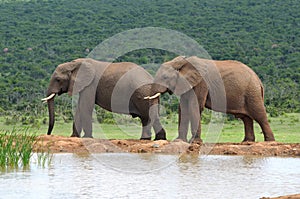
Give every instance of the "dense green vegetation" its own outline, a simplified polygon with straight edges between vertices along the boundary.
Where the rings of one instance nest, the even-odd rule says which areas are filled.
[[[20,121],[25,123],[40,115],[47,116],[45,106],[39,102],[44,95],[50,76],[58,64],[80,57],[86,57],[92,49],[104,40],[120,32],[131,29],[151,26],[167,28],[181,32],[194,39],[206,49],[213,59],[230,59],[239,60],[250,66],[258,73],[265,86],[265,100],[268,112],[273,115],[277,115],[283,112],[299,112],[300,108],[299,99],[300,59],[300,3],[295,0],[278,1],[266,0],[257,0],[253,1],[243,0],[205,0],[201,1],[191,0],[184,1],[176,0],[169,1],[165,0],[118,0],[110,1],[82,0],[78,1],[64,0],[34,1],[0,1],[0,114],[9,115],[16,118],[9,122]],[[161,50],[147,49],[132,52],[123,56],[118,60],[131,61],[141,64],[154,63],[160,63],[172,58],[172,54]],[[64,114],[67,118],[72,116],[71,111],[70,98],[62,96],[58,102],[57,114]],[[170,107],[166,106],[170,112],[176,109],[172,102]],[[30,114],[30,116],[18,115],[19,110]]]

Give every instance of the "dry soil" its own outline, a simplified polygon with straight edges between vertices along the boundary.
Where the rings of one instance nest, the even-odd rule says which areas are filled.
[[[86,152],[93,153],[109,153],[120,152],[143,153],[163,153],[168,154],[191,153],[195,153],[217,155],[248,155],[271,156],[300,156],[300,143],[291,143],[293,144],[274,142],[256,142],[234,143],[188,143],[181,141],[172,141],[160,140],[156,141],[142,140],[121,140],[115,139],[109,140],[89,138],[79,138],[67,137],[52,135],[42,135],[37,138],[37,142],[35,146],[35,150],[49,150],[54,153],[82,153]]]

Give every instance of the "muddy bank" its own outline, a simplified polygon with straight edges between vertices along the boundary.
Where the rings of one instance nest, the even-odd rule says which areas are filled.
[[[159,141],[137,140],[109,140],[85,138],[75,138],[50,135],[52,136],[42,135],[37,138],[37,142],[35,146],[35,151],[44,150],[49,150],[54,153],[84,153],[88,152],[95,153],[108,153],[121,152],[144,153],[163,153],[168,154],[191,153],[195,153],[217,155],[248,155],[271,156],[300,156],[300,143],[291,144],[272,142],[258,142],[236,143],[222,143],[212,144],[194,143],[190,144],[185,142],[179,141],[180,142],[160,140]]]

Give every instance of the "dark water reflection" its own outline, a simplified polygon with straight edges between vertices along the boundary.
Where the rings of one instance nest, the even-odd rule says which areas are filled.
[[[258,198],[264,196],[274,196],[292,194],[300,192],[300,158],[257,157],[241,156],[183,156],[165,155],[131,154],[124,153],[122,154],[100,154],[85,156],[81,156],[73,154],[55,154],[52,164],[45,169],[32,165],[29,171],[20,171],[0,173],[0,198]]]

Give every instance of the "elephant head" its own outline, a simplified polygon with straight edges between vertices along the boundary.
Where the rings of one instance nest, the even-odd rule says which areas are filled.
[[[199,63],[194,61],[194,57],[187,58],[183,56],[179,56],[168,62],[163,63],[157,72],[154,79],[154,83],[152,87],[151,96],[146,97],[145,99],[153,99],[166,92],[173,93],[179,96],[185,93],[201,82],[206,73],[207,64],[204,63],[205,67],[199,67]]]
[[[60,95],[67,92],[70,96],[78,93],[86,87],[91,84],[91,83],[95,77],[95,69],[91,64],[89,59],[77,59],[70,62],[64,63],[59,65],[54,72],[51,77],[50,83],[48,87],[47,93],[47,97],[41,100],[48,104],[49,118],[49,125],[47,134],[50,135],[54,126],[54,120],[55,122],[54,113],[54,99],[56,95]]]

